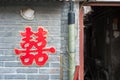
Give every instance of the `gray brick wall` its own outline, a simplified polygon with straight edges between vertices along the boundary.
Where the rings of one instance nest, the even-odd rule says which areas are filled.
[[[68,66],[67,59],[67,21],[68,3],[64,3],[58,2],[55,4],[51,3],[53,2],[43,3],[42,2],[38,5],[40,6],[29,6],[35,10],[35,18],[32,20],[31,21],[23,19],[20,15],[20,10],[25,7],[29,7],[27,6],[1,6],[0,9],[0,80],[60,80],[60,54],[63,54],[64,57],[63,58],[64,63],[62,64],[63,70],[63,80],[68,80],[67,73],[68,70],[67,67]],[[37,31],[37,27],[39,26],[43,26],[44,28],[48,30],[48,35],[47,39],[48,43],[47,46],[54,46],[56,49],[56,54],[49,54],[49,59],[45,65],[41,67],[37,66],[34,64],[31,66],[23,66],[20,61],[18,56],[16,56],[14,52],[14,48],[21,48],[19,44],[21,40],[21,37],[19,33],[20,31],[24,31],[24,30],[26,26],[31,26],[33,30],[33,31]],[[79,27],[77,26],[78,22],[76,22],[76,27]],[[77,6],[79,5],[77,4],[76,4]],[[79,10],[74,10],[77,11]],[[76,20],[78,19],[77,17]]]

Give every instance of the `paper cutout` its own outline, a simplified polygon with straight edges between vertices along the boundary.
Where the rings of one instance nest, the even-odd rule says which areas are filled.
[[[41,66],[42,66],[46,63],[48,59],[48,55],[47,52],[55,53],[55,48],[53,47],[46,48],[48,47],[46,47],[47,43],[46,36],[47,38],[47,33],[48,33],[44,28],[40,27],[38,27],[38,31],[37,32],[33,32],[31,28],[32,27],[27,26],[29,27],[26,27],[25,32],[20,32],[20,33],[22,37],[22,42],[21,40],[20,45],[22,49],[18,49],[16,48],[14,49],[15,53],[15,54],[20,56],[21,63],[26,66],[32,65],[34,61],[36,64],[36,65]]]

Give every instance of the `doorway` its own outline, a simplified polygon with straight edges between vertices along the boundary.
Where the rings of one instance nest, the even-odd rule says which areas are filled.
[[[120,13],[120,7],[106,6],[92,6],[92,11],[91,13],[84,16],[84,26],[85,24],[84,33],[84,68],[84,80],[120,80],[120,61]]]

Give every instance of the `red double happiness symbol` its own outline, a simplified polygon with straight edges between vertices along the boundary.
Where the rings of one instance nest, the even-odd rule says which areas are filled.
[[[19,49],[15,48],[14,50],[16,55],[19,55],[20,59],[22,64],[28,66],[33,64],[34,61],[36,64],[36,65],[41,66],[42,66],[46,63],[48,59],[48,55],[47,52],[54,53],[55,53],[55,48],[53,47],[46,47],[47,43],[46,36],[47,38],[47,33],[48,33],[44,28],[40,27],[38,27],[38,31],[37,32],[33,32],[31,28],[32,27],[27,26],[29,27],[26,27],[25,32],[20,32],[20,33],[22,37],[22,42],[21,40],[20,45],[22,49]]]

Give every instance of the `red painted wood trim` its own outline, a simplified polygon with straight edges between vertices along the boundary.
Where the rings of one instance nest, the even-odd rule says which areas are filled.
[[[120,6],[120,2],[89,2],[83,5],[87,6]]]
[[[80,33],[80,54],[79,52],[80,60],[80,68],[79,77],[80,79],[78,80],[84,80],[84,30],[83,17],[83,8],[81,8],[79,14],[79,19],[80,23],[79,21],[80,30],[79,35]]]
[[[72,80],[78,80],[79,74],[79,70],[80,66],[76,66],[74,77],[74,79]]]

